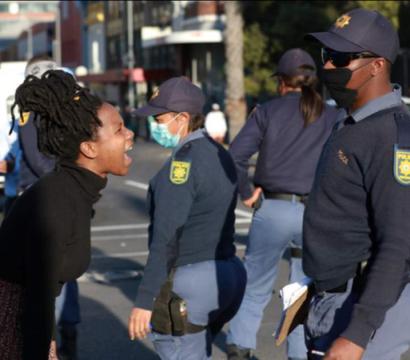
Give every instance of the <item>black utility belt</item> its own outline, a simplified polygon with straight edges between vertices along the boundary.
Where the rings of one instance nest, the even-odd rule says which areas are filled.
[[[353,281],[353,288],[356,289],[360,288],[363,284],[363,278],[365,270],[367,265],[367,261],[362,261],[364,262],[359,263],[357,267],[356,274]],[[346,282],[334,288],[326,290],[325,292],[330,293],[343,293],[347,291],[348,285],[348,281],[346,281]]]
[[[299,195],[300,194],[284,193],[280,193],[265,191],[264,189],[263,193],[265,198],[268,199],[272,199],[290,201],[294,202],[292,201],[300,202],[304,204],[307,202],[309,194]]]
[[[188,321],[188,315],[187,306],[185,300],[172,291],[173,283],[174,271],[172,271],[167,280],[161,288],[159,296],[155,300],[151,322],[152,330],[158,333],[168,335],[177,336],[181,336],[188,334],[196,333],[205,330],[206,326],[197,325],[193,324]]]

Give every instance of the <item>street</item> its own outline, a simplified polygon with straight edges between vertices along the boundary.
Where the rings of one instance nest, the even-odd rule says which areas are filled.
[[[125,359],[151,360],[158,359],[149,340],[131,342],[128,337],[127,328],[128,315],[131,309],[138,285],[147,257],[147,231],[148,219],[145,206],[145,197],[149,179],[156,173],[170,152],[153,143],[138,139],[132,151],[134,161],[128,175],[123,178],[111,176],[101,199],[95,207],[96,213],[92,227],[92,261],[89,271],[79,280],[81,299],[82,322],[79,327],[79,360],[110,360]],[[271,303],[266,310],[258,338],[258,347],[254,359],[265,360],[286,360],[285,347],[275,348],[273,334],[280,317],[280,300],[278,296],[278,289],[285,284],[287,276],[287,262],[283,259]],[[238,255],[242,256],[251,216],[251,212],[238,204],[236,226]],[[221,332],[213,347],[213,358],[217,360],[225,359],[225,342],[226,332]],[[410,360],[408,355],[401,360]]]
[[[321,354],[327,335],[341,334],[356,343],[370,342],[364,360],[410,360],[410,322],[402,314],[410,314],[410,300],[407,296],[410,228],[406,228],[410,210],[410,122],[410,1],[372,0],[350,1],[240,1],[195,0],[138,1],[120,0],[70,1],[0,0],[0,167],[0,222],[5,218],[0,256],[2,277],[0,327],[12,330],[13,321],[4,321],[30,306],[9,299],[32,299],[26,294],[53,295],[50,290],[86,270],[91,243],[91,261],[87,271],[78,278],[81,314],[77,340],[78,360],[160,360],[149,339],[130,341],[127,324],[143,277],[155,288],[147,290],[147,297],[155,297],[158,262],[149,267],[147,194],[149,183],[172,154],[172,147],[202,127],[215,141],[229,143],[236,162],[238,190],[248,205],[260,210],[256,212],[247,261],[250,302],[266,305],[272,287],[268,268],[278,274],[257,335],[257,348],[249,360],[288,360],[285,340],[279,348],[275,344],[275,333],[283,315],[280,291],[288,282],[291,249],[285,250],[277,268],[269,265],[291,241],[299,248],[292,255],[301,257],[299,241],[303,236],[304,267],[315,283],[316,297],[308,301],[312,336],[316,341],[309,357],[335,357]],[[227,226],[225,216],[232,215],[235,166],[226,166],[224,152],[215,152],[223,166],[216,168],[204,146],[191,151],[189,145],[171,162],[170,181],[183,187],[154,193],[166,201],[164,208],[153,198],[158,237],[174,232],[168,224],[187,237],[161,248],[168,259],[181,249],[181,265],[225,254],[225,244],[214,244],[228,228],[231,242],[233,218]],[[210,302],[214,282],[225,290],[212,297],[221,304],[240,297],[228,280],[229,270],[214,278],[207,270],[185,279],[196,279],[193,286],[182,279],[182,289],[191,289],[200,313]],[[238,198],[235,213],[235,254],[243,260],[254,212]],[[131,157],[133,161],[127,176],[111,176],[93,210],[89,237],[90,201],[94,201],[99,179],[59,162],[70,161],[95,173],[124,173]],[[261,308],[243,303],[246,314],[236,327],[241,336],[232,340],[248,347],[254,343],[245,326],[259,324]],[[63,335],[68,341],[59,349],[61,358],[75,346],[75,333],[65,310],[55,319],[68,322],[53,334],[59,346]],[[13,322],[38,333],[24,338],[24,352],[38,359],[28,340],[48,330],[25,314]],[[212,344],[212,360],[226,360],[228,322]],[[349,360],[362,348],[341,342],[327,353],[341,353]],[[22,344],[15,340],[14,349],[0,341],[0,360],[21,351]],[[31,186],[56,165],[62,165],[69,177],[57,175]],[[36,313],[41,318],[55,301],[49,297],[33,303],[46,309]],[[292,290],[286,309],[300,299],[300,293]],[[147,313],[137,312],[136,323],[148,325]],[[303,348],[290,354],[293,360],[305,357]],[[169,303],[171,310],[184,312],[184,304]],[[190,341],[193,355],[202,346]],[[131,150],[131,134],[128,128],[138,135]],[[398,359],[387,351],[407,352]],[[246,181],[247,174],[255,185],[252,192]],[[158,176],[158,188],[169,181]],[[198,298],[194,285],[206,292]],[[189,214],[177,213],[191,204]],[[249,173],[240,165],[249,160]],[[195,172],[194,186],[187,179]],[[189,304],[191,294],[181,294]],[[190,165],[190,161],[198,161],[200,168]],[[174,354],[186,360],[194,356]],[[14,199],[19,204],[9,213]],[[48,352],[49,339],[43,344]]]
[[[148,219],[145,206],[146,191],[149,179],[156,173],[170,152],[153,143],[138,139],[132,151],[134,161],[127,177],[111,177],[101,199],[95,207],[96,213],[92,226],[92,262],[89,270],[80,280],[82,322],[79,328],[79,360],[100,360],[131,359],[146,360],[158,358],[148,340],[131,342],[128,337],[127,330],[128,315],[135,297],[140,275],[147,258],[147,231]],[[275,292],[273,299],[273,305],[269,306],[261,328],[259,339],[259,348],[256,354],[258,359],[285,359],[284,348],[276,348],[272,334],[279,319],[279,299]],[[238,254],[242,256],[252,212],[239,205],[236,212],[237,218],[236,228],[237,236]],[[221,333],[213,347],[213,359],[225,359],[225,333]],[[286,278],[286,263],[284,261],[278,283],[283,284]]]

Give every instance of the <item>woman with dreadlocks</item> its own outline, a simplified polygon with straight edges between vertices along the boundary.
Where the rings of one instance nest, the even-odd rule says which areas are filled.
[[[121,117],[112,106],[89,93],[87,89],[80,87],[71,75],[59,70],[50,70],[39,79],[30,75],[17,90],[12,111],[18,106],[21,118],[28,112],[36,113],[35,122],[38,131],[40,151],[56,158],[57,165],[54,171],[44,176],[19,197],[0,227],[0,360],[56,359],[50,348],[54,325],[54,301],[64,283],[77,278],[86,270],[90,260],[90,222],[93,205],[100,197],[99,193],[105,187],[108,174],[126,175],[132,159],[125,153],[132,148],[133,133],[125,128]]]

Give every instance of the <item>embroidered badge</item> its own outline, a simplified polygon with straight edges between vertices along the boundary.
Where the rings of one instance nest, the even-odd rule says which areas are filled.
[[[348,165],[349,160],[347,156],[344,154],[343,150],[339,149],[338,152],[338,158],[346,165]]]
[[[336,20],[335,25],[338,28],[343,28],[348,25],[351,19],[352,18],[348,15],[342,15]]]
[[[22,115],[19,120],[19,126],[22,126],[26,125],[28,121],[30,116],[30,112],[23,112]]]
[[[178,185],[186,183],[189,177],[190,170],[191,164],[190,162],[180,161],[172,161],[171,165],[170,174],[170,178],[171,182]]]
[[[394,151],[394,175],[397,182],[402,185],[410,185],[410,149],[408,150],[398,148],[396,144]]]

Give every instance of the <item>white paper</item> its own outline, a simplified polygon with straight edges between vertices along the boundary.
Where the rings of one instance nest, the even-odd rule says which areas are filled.
[[[308,288],[308,286],[312,281],[310,278],[306,277],[301,280],[297,282],[291,283],[283,287],[280,291],[280,295],[282,299],[283,303],[283,310],[285,310],[295,302]]]

